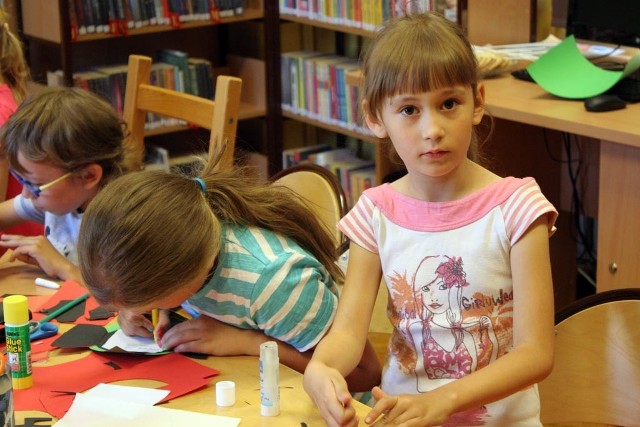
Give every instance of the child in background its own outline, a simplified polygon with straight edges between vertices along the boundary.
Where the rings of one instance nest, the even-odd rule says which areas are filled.
[[[258,355],[261,342],[275,339],[278,343],[280,362],[302,373],[314,347],[329,329],[334,318],[338,296],[336,280],[341,280],[342,273],[335,263],[337,252],[331,236],[307,206],[286,187],[261,183],[243,174],[244,169],[215,170],[216,160],[209,160],[202,169],[198,178],[157,171],[133,172],[109,183],[95,198],[85,213],[78,243],[80,266],[85,284],[97,301],[118,311],[121,329],[127,334],[150,337],[152,330],[162,348],[183,352],[195,352],[217,356],[240,355]],[[347,380],[354,391],[369,390],[379,382],[381,367],[372,347],[367,344]],[[182,305],[195,317],[169,328],[167,310]],[[145,314],[160,307],[160,320],[155,330]]]
[[[14,198],[0,203],[0,230],[30,220],[44,224],[45,234],[38,236],[28,236],[3,234],[0,239],[0,246],[13,249],[10,260],[16,259],[39,266],[48,275],[66,279],[80,280],[76,247],[80,223],[85,209],[104,184],[114,177],[123,174],[124,142],[126,127],[113,108],[105,101],[90,92],[77,88],[47,88],[25,100],[4,126],[0,134],[0,154],[8,159],[10,172],[23,186],[22,193]]]
[[[0,126],[2,126],[17,109],[19,104],[25,99],[27,92],[27,82],[29,78],[29,71],[23,53],[22,45],[19,39],[10,31],[8,17],[4,11],[0,8]],[[8,167],[8,162],[6,158],[0,158],[0,201],[12,198],[22,192],[22,187],[18,181],[9,174]],[[29,221],[4,231],[10,234],[31,235],[39,235],[43,233],[42,225]]]
[[[474,130],[484,115],[484,88],[478,80],[477,64],[471,47],[460,28],[437,14],[419,14],[392,20],[377,34],[366,53],[363,65],[363,110],[367,126],[383,141],[390,141],[408,171],[406,175],[396,181],[367,190],[339,225],[352,242],[345,283],[334,325],[319,344],[305,372],[304,385],[330,427],[358,425],[343,376],[352,370],[364,345],[378,287],[383,276],[391,298],[388,313],[393,329],[380,387],[372,389],[376,403],[364,421],[370,425],[383,415],[383,424],[409,426],[500,425],[539,426],[539,400],[535,384],[550,374],[553,359],[554,321],[553,295],[548,239],[553,232],[557,213],[532,178],[501,178],[473,161],[477,139]]]

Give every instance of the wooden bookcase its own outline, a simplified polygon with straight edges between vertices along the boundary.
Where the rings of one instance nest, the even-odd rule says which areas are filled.
[[[494,0],[480,0],[476,1],[458,0],[458,18],[474,43],[482,44],[489,43],[517,43],[530,41],[535,37],[536,13],[535,0],[514,0],[505,6]],[[294,12],[287,11],[279,13],[282,21],[298,23],[302,28],[300,37],[304,44],[302,49],[318,50],[328,53],[344,54],[345,38],[354,39],[359,51],[366,47],[368,41],[374,34],[374,30],[361,28],[309,18]],[[374,145],[377,184],[381,183],[387,175],[402,168],[389,159],[387,147],[372,136],[311,118],[305,115],[283,110],[283,117],[313,126],[348,137],[356,138],[367,143]],[[326,38],[328,33],[335,33],[333,51],[329,45],[330,52],[326,52],[327,48],[326,43],[319,49],[319,39]],[[352,85],[359,85],[359,72],[347,74],[347,82]],[[499,28],[500,35],[491,33],[484,35],[488,26]],[[490,25],[489,22],[508,22],[510,25]],[[289,82],[282,82],[283,86]],[[355,56],[359,58],[359,52]]]
[[[69,4],[67,0],[21,0],[21,34],[25,42],[27,55],[34,81],[45,84],[47,80],[47,71],[62,70],[65,84],[72,85],[74,73],[98,66],[126,64],[129,54],[141,54],[155,57],[157,51],[165,48],[186,51],[190,57],[201,57],[210,60],[215,74],[231,74],[243,78],[243,97],[240,109],[240,129],[245,121],[256,120],[266,123],[266,140],[277,138],[279,125],[277,121],[278,115],[268,112],[268,99],[273,90],[267,83],[274,80],[270,75],[278,70],[272,67],[271,62],[278,59],[276,54],[265,53],[264,58],[243,58],[229,48],[230,27],[239,23],[256,22],[263,23],[264,39],[277,39],[278,35],[273,33],[274,25],[267,24],[268,16],[277,17],[277,5],[275,11],[268,0],[245,0],[244,14],[221,19],[219,22],[203,21],[181,22],[179,29],[168,25],[153,25],[129,30],[127,35],[100,33],[80,35],[73,41],[69,15]],[[182,127],[170,127],[148,131],[147,136],[166,140],[177,139],[176,133],[185,132],[192,134],[193,130]],[[276,154],[270,152],[270,147],[265,148],[263,142],[257,143],[269,158],[280,158],[279,148],[275,146]]]

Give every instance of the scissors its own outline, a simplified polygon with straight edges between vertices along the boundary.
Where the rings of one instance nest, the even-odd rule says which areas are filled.
[[[58,334],[58,325],[54,324],[50,322],[29,322],[30,333],[30,340],[32,341],[49,337]]]
[[[30,340],[40,339],[52,336],[58,333],[58,326],[48,321],[71,309],[89,297],[89,293],[87,293],[67,303],[46,316],[39,321],[33,321],[29,323],[30,331]]]

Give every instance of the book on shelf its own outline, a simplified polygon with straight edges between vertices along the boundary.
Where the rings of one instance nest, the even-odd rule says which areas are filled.
[[[129,30],[156,25],[171,25],[175,28],[179,28],[181,22],[200,21],[215,21],[214,12],[220,17],[243,15],[245,7],[245,0],[67,0],[69,4],[70,23],[73,40],[76,40],[78,35],[83,35],[93,33],[106,33],[127,35]]]
[[[362,159],[356,156],[355,151],[351,148],[334,148],[327,144],[317,144],[308,146],[298,147],[283,150],[282,155],[283,168],[287,168],[303,163],[312,163],[323,167],[335,174],[343,189],[346,197],[351,206],[357,199],[363,190],[372,186],[375,181],[375,161]]]
[[[359,196],[360,192],[355,188],[351,186],[351,175],[360,170],[367,169],[375,169],[375,164],[373,161],[361,159],[355,156],[351,156],[343,159],[334,161],[330,163],[328,168],[337,176],[345,194],[345,196],[350,205],[352,207],[354,202]]]
[[[282,86],[282,109],[288,111],[302,115],[327,124],[340,127],[368,135],[372,134],[362,126],[359,109],[360,97],[360,91],[359,87],[349,83],[346,75],[360,68],[358,61],[342,56],[312,51],[294,51],[281,54]]]
[[[117,65],[94,67],[94,70],[105,75],[107,79],[107,89],[109,92],[109,98],[116,111],[121,115],[123,111],[126,85],[127,73],[128,68],[126,64],[121,64]]]
[[[328,23],[373,31],[383,23],[393,17],[402,16],[408,13],[415,13],[428,11],[436,9],[436,1],[432,0],[278,0],[281,13],[303,17]]]
[[[354,206],[361,194],[367,189],[375,186],[375,180],[376,174],[375,167],[365,167],[365,168],[354,170],[349,173],[350,197],[349,195],[348,202],[350,206]]]
[[[309,50],[301,50],[283,53],[281,56],[282,78],[283,83],[282,86],[283,90],[282,97],[283,108],[290,111],[300,114],[304,111],[303,106],[304,106],[305,92],[304,65],[304,60],[312,57],[324,55],[323,53]]]
[[[282,158],[283,168],[291,167],[299,164],[308,162],[308,157],[313,154],[323,151],[328,151],[332,149],[331,145],[325,144],[316,144],[316,145],[297,147],[286,149],[282,151]]]
[[[329,150],[320,151],[309,155],[306,159],[310,162],[326,168],[330,170],[330,165],[334,162],[344,160],[350,158],[355,157],[355,153],[353,149],[347,147],[343,148],[337,148]]]
[[[177,67],[177,78],[175,90],[186,93],[192,93],[191,88],[189,74],[188,54],[183,51],[175,49],[162,49],[157,52],[156,59],[161,62],[167,63]]]
[[[190,57],[188,60],[188,65],[190,73],[190,83],[193,94],[205,98],[210,99],[214,99],[214,79],[212,62],[204,58],[198,58]]]

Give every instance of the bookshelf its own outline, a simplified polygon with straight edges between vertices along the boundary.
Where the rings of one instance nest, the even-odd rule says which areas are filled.
[[[283,77],[283,117],[348,138],[355,138],[366,144],[373,145],[376,184],[380,184],[389,174],[403,168],[389,160],[388,148],[360,126],[355,126],[350,121],[346,123],[339,117],[336,123],[334,115],[328,118],[319,113],[318,100],[308,93],[306,86],[312,86],[308,80],[309,69],[317,73],[319,62],[308,51],[321,55],[335,54],[349,56],[353,59],[358,59],[362,50],[366,48],[369,40],[374,36],[376,28],[394,14],[391,5],[394,1],[361,2],[358,10],[353,2],[350,7],[332,9],[331,2],[291,1],[281,0],[280,5],[280,18],[284,21],[298,24],[301,28],[300,34],[303,44],[299,52],[282,52],[282,66],[298,63],[297,71],[288,72],[285,68],[280,72]],[[413,6],[425,11],[427,4],[450,19],[460,22],[474,43],[487,43],[491,41],[506,43],[526,42],[533,39],[535,27],[535,2],[531,0],[513,0],[507,7],[499,6],[495,0],[480,0],[476,1],[458,0],[456,9],[451,9],[448,1],[416,1]],[[344,82],[349,89],[360,85],[360,70],[350,70],[345,73]],[[500,37],[494,34],[482,38],[489,22],[507,22],[511,24],[499,26]],[[321,39],[331,39],[330,44],[322,43]],[[302,92],[295,86],[303,86]],[[316,82],[315,87],[324,86]],[[292,86],[290,94],[288,84]]]
[[[61,70],[63,84],[72,86],[75,73],[102,67],[126,64],[129,55],[134,53],[155,57],[160,49],[173,49],[187,52],[190,58],[203,58],[211,62],[214,75],[229,74],[244,78],[243,94],[239,117],[242,122],[258,120],[266,127],[266,138],[278,133],[278,123],[264,119],[273,116],[267,112],[267,93],[274,91],[268,87],[268,73],[274,70],[269,64],[274,55],[257,58],[244,58],[229,48],[230,27],[240,23],[258,22],[262,23],[267,15],[269,0],[244,0],[244,7],[241,14],[211,18],[201,15],[200,19],[131,27],[108,31],[79,34],[76,26],[71,26],[70,4],[77,4],[68,0],[20,0],[21,34],[25,43],[27,56],[34,81],[46,85],[48,72]],[[186,126],[168,126],[150,130],[145,134],[152,142],[184,138],[194,138],[194,130]],[[264,152],[269,150],[259,141],[259,149]],[[264,25],[265,33],[272,30],[273,25]]]

